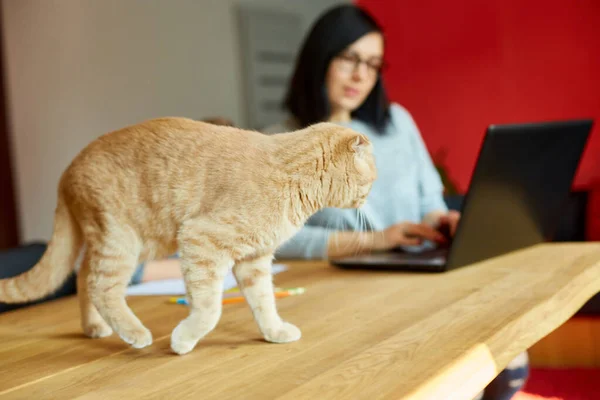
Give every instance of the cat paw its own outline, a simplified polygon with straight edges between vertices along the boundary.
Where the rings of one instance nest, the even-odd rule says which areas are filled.
[[[171,349],[177,354],[182,355],[188,353],[193,350],[199,340],[196,337],[186,325],[182,321],[173,331],[171,337]]]
[[[152,340],[153,340],[151,332],[145,328],[140,328],[142,329],[137,329],[123,332],[119,335],[123,341],[129,344],[134,348],[139,349],[146,347],[152,344]]]
[[[83,327],[84,334],[91,338],[101,338],[110,336],[113,332],[112,328],[103,322],[101,323],[90,323]]]
[[[285,322],[278,327],[265,330],[264,337],[267,341],[274,343],[287,343],[299,340],[301,337],[301,332],[299,328],[292,324]]]

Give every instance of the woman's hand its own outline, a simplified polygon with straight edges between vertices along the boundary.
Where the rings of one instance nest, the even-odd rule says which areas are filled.
[[[393,249],[402,246],[416,246],[421,244],[426,240],[441,244],[448,244],[448,238],[439,230],[445,223],[452,235],[453,236],[461,214],[455,211],[436,216],[438,229],[434,228],[431,224],[425,223],[418,223],[404,222],[393,225],[382,231],[375,232],[339,231],[332,234],[328,243],[328,254],[329,258],[336,258],[376,251],[384,251]]]
[[[428,240],[439,243],[446,243],[447,239],[439,231],[427,224],[421,223],[402,222],[389,227],[380,233],[375,233],[375,242],[374,250],[387,250],[402,246],[414,246],[422,244],[423,240]]]
[[[436,224],[439,230],[446,229],[443,227],[446,227],[449,233],[450,237],[454,237],[457,227],[459,221],[461,216],[460,212],[454,210],[450,210],[447,214],[441,215],[438,220],[437,224]]]
[[[440,243],[446,243],[446,238],[439,231],[424,223],[417,224],[408,222],[404,222],[393,225],[382,231],[340,231],[333,233],[330,237],[328,244],[328,257],[333,259],[353,255],[389,250],[403,245],[408,246],[421,244],[425,240],[429,240]]]

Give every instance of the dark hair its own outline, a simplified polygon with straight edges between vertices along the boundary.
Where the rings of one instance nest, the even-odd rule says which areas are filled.
[[[217,117],[209,117],[201,119],[200,120],[200,121],[216,125],[234,127],[235,125],[232,121],[225,117],[215,116]]]
[[[325,85],[325,78],[330,61],[350,45],[365,35],[372,32],[382,32],[381,28],[373,18],[365,11],[354,5],[341,5],[330,9],[315,22],[301,49],[284,103],[284,105],[302,127],[326,120],[330,112],[330,107]],[[352,113],[353,117],[373,126],[381,134],[389,118],[389,104],[382,80],[380,75],[373,89],[361,106]]]

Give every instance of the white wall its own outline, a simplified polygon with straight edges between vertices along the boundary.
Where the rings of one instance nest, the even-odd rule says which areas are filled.
[[[56,199],[56,186],[61,173],[78,151],[96,137],[106,132],[153,117],[171,115],[199,118],[218,115],[228,117],[240,126],[244,126],[242,87],[234,0],[2,0],[9,115],[11,127],[22,240],[49,239],[52,229],[52,220]],[[336,1],[309,1],[301,4],[280,0],[283,7],[296,7],[310,19]]]

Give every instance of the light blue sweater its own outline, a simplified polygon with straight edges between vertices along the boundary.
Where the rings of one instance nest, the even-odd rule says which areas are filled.
[[[373,145],[378,175],[361,213],[367,218],[361,226],[357,211],[353,209],[325,209],[312,216],[303,228],[293,237],[279,248],[275,258],[284,259],[327,259],[327,244],[331,230],[356,230],[363,229],[379,231],[399,222],[421,222],[424,216],[432,211],[448,211],[443,198],[443,187],[439,174],[435,168],[417,127],[408,111],[398,104],[392,104],[390,108],[391,118],[383,135],[377,133],[369,125],[357,120],[342,124],[368,136]],[[297,129],[289,123],[268,128],[266,133],[277,133]]]

